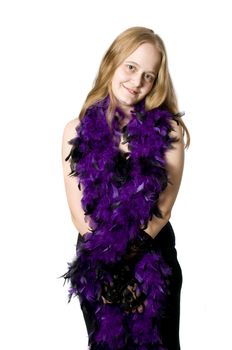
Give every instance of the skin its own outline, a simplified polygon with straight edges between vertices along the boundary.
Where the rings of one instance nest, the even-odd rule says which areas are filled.
[[[129,119],[131,110],[135,104],[145,97],[151,90],[155,81],[158,70],[160,59],[159,53],[153,45],[146,43],[139,46],[131,55],[127,57],[115,71],[112,80],[112,90],[118,104],[125,113]],[[149,221],[147,229],[145,231],[154,239],[169,220],[171,216],[171,211],[176,199],[180,186],[183,172],[184,162],[184,144],[181,126],[174,121],[172,123],[173,130],[169,135],[178,137],[179,141],[175,143],[174,148],[167,151],[165,155],[166,161],[166,166],[172,185],[168,184],[167,188],[160,194],[158,204],[163,215],[163,219],[153,216],[153,219]],[[81,122],[77,117],[66,124],[63,132],[62,147],[62,160],[64,180],[67,199],[71,215],[72,222],[82,236],[90,230],[87,218],[86,219],[81,204],[81,200],[83,193],[78,187],[76,178],[68,176],[70,169],[69,163],[64,160],[70,152],[71,146],[67,142],[76,136],[76,127]],[[136,299],[135,288],[136,286],[128,286]],[[137,312],[143,312],[143,304],[137,308]],[[102,297],[104,304],[109,302]]]
[[[159,195],[159,206],[164,216],[163,220],[155,217],[149,222],[148,227],[145,231],[154,239],[158,233],[170,218],[171,216],[171,211],[177,196],[181,182],[184,163],[184,144],[182,134],[181,126],[179,126],[174,121],[172,124],[174,130],[170,134],[171,136],[175,136],[179,138],[179,142],[175,142],[174,149],[167,150],[165,155],[166,161],[166,168],[169,173],[169,177],[173,185],[168,184],[167,188]],[[79,125],[80,121],[78,117],[68,122],[65,126],[62,139],[62,161],[64,182],[67,200],[70,211],[72,222],[80,234],[83,235],[90,230],[88,223],[84,220],[85,216],[81,204],[81,200],[83,193],[82,188],[80,191],[77,185],[77,179],[73,177],[69,177],[70,167],[69,163],[65,159],[70,152],[72,146],[68,144],[68,141],[76,136],[76,132],[75,127]]]
[[[145,43],[141,45],[129,56],[118,66],[113,75],[111,85],[113,94],[116,99],[119,106],[125,113],[129,116],[131,108],[133,110],[133,105],[137,103],[145,97],[151,90],[154,84],[157,75],[161,57],[158,51],[151,43]]]

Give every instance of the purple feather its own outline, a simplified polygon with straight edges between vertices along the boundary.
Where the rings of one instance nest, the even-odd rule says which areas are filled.
[[[78,175],[83,191],[82,206],[85,214],[91,219],[92,231],[85,234],[81,243],[77,248],[75,260],[69,266],[68,272],[63,276],[71,282],[69,293],[69,302],[75,294],[82,300],[88,300],[95,309],[96,322],[97,326],[91,341],[100,346],[105,346],[107,350],[132,349],[147,350],[154,344],[154,349],[164,350],[159,330],[159,320],[165,312],[166,298],[168,294],[168,280],[172,272],[164,260],[161,253],[157,251],[145,254],[135,266],[134,271],[134,276],[138,283],[137,290],[146,294],[146,304],[142,313],[125,313],[119,305],[104,304],[101,295],[101,288],[103,280],[112,278],[105,266],[117,263],[124,255],[129,242],[137,236],[140,226],[148,222],[152,215],[160,193],[166,188],[168,180],[167,172],[165,168],[165,153],[175,141],[169,134],[172,129],[170,121],[174,118],[171,112],[161,107],[145,112],[145,101],[140,101],[135,107],[135,111],[131,113],[131,119],[124,131],[128,139],[129,157],[125,159],[119,147],[119,139],[120,131],[118,121],[124,117],[122,112],[118,107],[112,123],[112,134],[106,121],[106,112],[109,102],[109,95],[107,97],[89,108],[76,129],[78,135],[72,140],[74,155],[75,175]],[[127,334],[126,329],[132,334],[130,339]]]

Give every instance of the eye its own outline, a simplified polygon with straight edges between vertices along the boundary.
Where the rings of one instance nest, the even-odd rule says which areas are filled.
[[[127,65],[128,70],[133,71],[135,68],[136,67],[131,64],[127,64],[126,67]]]
[[[145,74],[145,80],[149,82],[153,82],[155,79],[155,77],[151,74]]]

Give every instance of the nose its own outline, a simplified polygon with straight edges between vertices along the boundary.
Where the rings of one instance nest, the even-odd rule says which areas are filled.
[[[138,73],[134,75],[132,81],[133,79],[134,86],[136,87],[140,87],[142,84],[142,74]]]

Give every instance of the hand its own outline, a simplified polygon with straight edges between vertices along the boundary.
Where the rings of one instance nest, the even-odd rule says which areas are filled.
[[[138,234],[136,238],[129,242],[126,252],[126,253],[123,258],[124,263],[134,263],[142,257],[146,252],[154,250],[154,239],[144,230],[140,228]]]
[[[136,291],[137,285],[135,282],[134,285],[127,285],[123,291],[122,294],[122,298],[116,302],[121,305],[119,306],[127,313],[132,312],[136,312],[136,309],[141,314],[144,310],[144,305],[146,305],[146,300],[143,304],[143,299],[144,301],[145,297],[144,293],[141,294],[139,290]],[[115,302],[111,299],[108,299],[102,295],[102,299],[105,305],[106,304],[112,304]],[[109,298],[110,298],[110,288],[107,289],[107,290]]]
[[[135,312],[136,310],[139,312],[143,312],[143,303],[146,299],[146,295],[142,292],[141,294],[138,287],[137,289],[137,280],[133,276],[133,272],[136,262],[140,260],[145,253],[154,249],[152,237],[142,229],[139,229],[138,235],[136,238],[129,242],[126,252],[120,262],[116,264],[112,267],[108,266],[112,276],[112,281],[103,281],[102,292],[102,299],[104,303],[115,304],[119,304],[122,309],[127,312]]]

